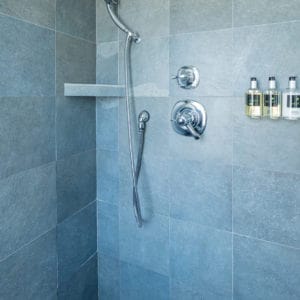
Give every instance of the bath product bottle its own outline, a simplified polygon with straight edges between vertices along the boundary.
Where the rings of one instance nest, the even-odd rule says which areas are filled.
[[[275,77],[269,77],[269,87],[267,91],[265,91],[263,98],[264,98],[263,105],[263,116],[265,117],[269,117],[272,119],[276,119],[280,118],[281,114],[281,94],[276,88],[276,81]]]
[[[297,77],[293,76],[289,78],[289,85],[288,89],[283,93],[283,95],[282,114],[283,118],[290,120],[296,120],[300,119],[300,92],[298,89],[297,91],[296,82],[296,78]]]
[[[254,76],[252,79],[251,77],[250,89],[247,91],[246,96],[246,100],[245,111],[246,115],[252,118],[260,118],[262,115],[262,93],[258,88],[258,84],[257,80]]]

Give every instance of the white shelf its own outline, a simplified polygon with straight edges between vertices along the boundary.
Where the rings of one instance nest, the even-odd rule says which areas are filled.
[[[79,84],[65,83],[64,86],[64,95],[67,96],[73,96],[100,97],[124,97],[125,95],[125,87],[120,85],[116,85],[96,84]]]

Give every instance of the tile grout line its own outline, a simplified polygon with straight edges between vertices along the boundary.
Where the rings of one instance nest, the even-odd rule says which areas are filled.
[[[56,229],[56,224],[55,226],[40,234],[30,241],[26,243],[17,249],[13,252],[2,259],[0,260],[0,264],[7,260],[8,259],[32,244],[45,235],[46,235],[52,231]]]

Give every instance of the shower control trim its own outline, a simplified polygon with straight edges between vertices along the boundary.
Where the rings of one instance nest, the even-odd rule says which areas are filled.
[[[172,112],[172,117],[171,119],[174,130],[178,133],[182,135],[188,136],[192,136],[196,139],[199,139],[204,132],[206,128],[207,122],[207,114],[205,109],[203,105],[198,102],[194,101],[187,100],[183,100],[177,102],[174,106]]]
[[[199,71],[196,67],[192,66],[183,66],[178,70],[177,75],[172,77],[172,79],[177,79],[177,82],[180,87],[184,89],[194,89],[199,86],[200,80],[200,76]]]

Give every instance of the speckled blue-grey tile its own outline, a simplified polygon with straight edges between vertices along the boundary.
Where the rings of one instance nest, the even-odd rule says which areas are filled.
[[[214,164],[219,164],[230,165],[232,161],[232,112],[233,98],[229,97],[195,97],[189,98],[199,102],[204,106],[207,112],[207,126],[205,131],[200,140],[196,140],[190,137],[182,136],[175,132],[172,127],[170,134],[170,154],[173,159],[177,159],[194,160],[207,163],[207,162],[211,162]],[[178,97],[171,100],[171,108],[178,101]],[[171,122],[169,122],[169,126],[171,126]]]
[[[273,121],[269,120],[254,120],[245,116],[244,109],[244,98],[236,98],[234,107],[233,150],[233,164],[253,168],[260,168],[274,171],[300,173],[300,158],[299,154],[300,142],[299,138],[300,122],[287,121],[283,120],[277,120]]]
[[[108,151],[102,150],[97,152],[97,196],[98,200],[102,200],[110,203],[116,205],[120,204],[118,199],[119,193],[119,175],[118,160],[118,156],[119,152],[115,151]]]
[[[57,267],[56,244],[56,237],[55,230],[52,230],[14,254],[5,260],[0,262],[0,299],[12,300],[20,300],[29,299],[33,300],[48,299],[52,299],[55,294],[57,285]]]
[[[1,219],[0,234],[1,239],[0,256],[1,260],[40,235],[56,226],[56,200],[55,171],[55,163],[51,164],[19,173],[9,177],[0,181],[0,215]]]
[[[232,235],[228,232],[215,230],[208,227],[203,227],[194,223],[182,221],[170,218],[170,265],[171,289],[176,288],[179,282],[189,294],[194,293],[198,293],[200,299],[223,299],[231,299],[232,295],[232,282],[231,278],[232,268]]]
[[[104,43],[97,43],[97,69],[96,73],[97,83],[102,84],[118,84],[118,60],[119,42],[106,42]]]
[[[300,248],[300,237],[299,233],[300,223],[300,204],[299,200],[300,190],[300,175],[272,172],[235,167],[233,173],[233,222],[234,232],[243,234]]]
[[[300,249],[295,249],[279,245],[238,236],[234,236],[234,268],[233,272],[234,280],[234,299],[253,300],[264,300],[268,299],[277,300],[298,300],[300,297]]]
[[[70,155],[97,148],[96,147],[96,109],[95,100],[84,97],[56,97],[56,128],[57,156],[59,160]]]
[[[191,221],[216,228],[231,231],[232,214],[231,209],[232,202],[231,199],[232,179],[231,177],[232,169],[231,165],[220,165],[208,163],[200,163],[196,161],[180,160],[172,160],[170,163],[170,187],[171,191],[170,206],[170,214],[172,217],[187,221]]]
[[[135,264],[161,274],[168,275],[169,261],[169,218],[161,215],[145,214],[143,216],[143,227],[139,228],[137,225],[132,208],[126,207],[120,207],[119,219],[119,243],[120,259],[129,263]]]
[[[163,38],[156,38],[144,40],[139,44],[132,44],[131,51],[131,66],[133,89],[134,96],[149,97],[167,97],[169,93],[169,37]],[[124,42],[120,42],[119,65],[123,66],[124,56]],[[119,79],[121,84],[124,83],[124,68],[120,66],[119,71]]]
[[[115,259],[108,257],[104,255],[98,255],[98,269],[99,295],[99,299],[104,300],[119,300],[119,278],[120,272],[119,261]]]
[[[260,86],[263,90],[267,88],[267,81],[269,76],[276,76],[279,88],[284,89],[288,86],[288,77],[292,75],[296,76],[300,75],[300,61],[296,59],[300,54],[300,41],[299,36],[300,26],[300,22],[286,23],[251,27],[251,31],[247,28],[234,28],[234,73],[231,75],[234,80],[234,94],[237,96],[243,96],[245,92],[249,87],[249,83],[250,77],[256,76],[260,82]],[[268,47],[265,45],[272,45]],[[284,55],[282,54],[284,48]]]
[[[120,16],[122,16],[122,20],[135,31],[139,33],[142,40],[149,38],[161,36],[169,36],[169,14],[170,16],[169,7],[169,0],[163,0],[165,1],[157,0],[146,1],[136,0],[132,0],[130,1],[125,1],[120,5],[119,12]]]
[[[58,225],[57,234],[58,269],[58,277],[59,284],[69,281],[73,275],[77,272],[82,264],[97,251],[96,205],[96,201],[62,222]]]
[[[121,262],[120,283],[120,300],[128,300],[126,299],[134,300],[141,300],[139,299],[148,300],[164,300],[169,299],[169,281],[168,277],[134,265]]]
[[[63,160],[57,161],[57,198],[58,222],[62,222],[66,218],[96,199],[96,150],[91,150],[70,157]]]
[[[55,85],[55,35],[53,31],[30,24],[2,15],[0,17],[0,46],[1,50],[0,59],[0,67],[1,71],[0,80],[0,86],[1,96],[53,96]]]
[[[119,127],[118,129],[119,122],[118,115],[119,99],[105,98],[98,98],[96,104],[96,122],[97,132],[96,130],[97,138],[97,149],[105,150],[118,151],[118,133]]]
[[[116,25],[114,24],[107,11],[105,1],[101,0],[96,0],[96,39],[97,43],[102,42],[118,41],[118,29]]]
[[[212,31],[170,36],[170,74],[168,78],[170,79],[170,95],[178,97],[181,96],[185,98],[193,96],[232,96],[232,89],[232,29],[227,29],[225,30]],[[179,87],[176,80],[171,79],[171,75],[176,75],[179,68],[186,65],[192,65],[198,68],[200,73],[200,86],[196,89],[187,91]]]
[[[96,45],[92,43],[72,37],[66,35],[61,33],[57,33],[56,36],[56,95],[64,95],[64,83],[88,83],[92,84],[96,82]]]
[[[200,291],[195,291],[188,289],[184,283],[171,281],[170,290],[170,299],[173,300],[203,300],[207,298],[204,298],[202,292]]]
[[[98,251],[101,255],[117,258],[119,257],[119,213],[118,206],[113,205],[109,203],[101,201],[97,201],[98,231],[97,229]]]
[[[69,282],[65,283],[58,287],[58,299],[61,300],[81,300],[85,299],[92,300],[98,300],[98,291],[97,268],[97,254],[95,253],[93,257],[92,257],[80,267],[79,271],[71,278]]]
[[[56,0],[56,30],[67,33],[71,35],[95,42],[96,36],[96,5],[95,0],[86,0],[82,1],[74,0],[70,0],[66,1],[62,0]]]
[[[47,0],[43,1],[35,0],[25,0],[21,2],[18,0],[1,0],[0,5],[0,12],[6,14],[31,22],[35,24],[48,27],[53,29],[55,26],[55,0]]]
[[[55,117],[55,101],[54,97],[38,98],[40,97],[32,98],[27,97],[17,98],[0,98],[0,104],[1,108],[0,113],[0,158],[0,178],[31,168],[53,161],[55,158],[55,131],[54,127]]]
[[[300,2],[297,0],[286,1],[284,0],[276,0],[276,3],[269,0],[256,0],[252,1],[242,0],[233,0],[233,14],[234,26],[243,26],[260,24],[275,23],[291,21],[296,20],[300,20]]]
[[[213,0],[208,1],[204,0],[190,0],[187,5],[183,5],[182,1],[178,0],[170,0],[170,9],[171,13],[170,18],[170,30],[172,34],[203,31],[204,30],[210,30],[226,28],[230,28],[232,25],[232,0]]]

